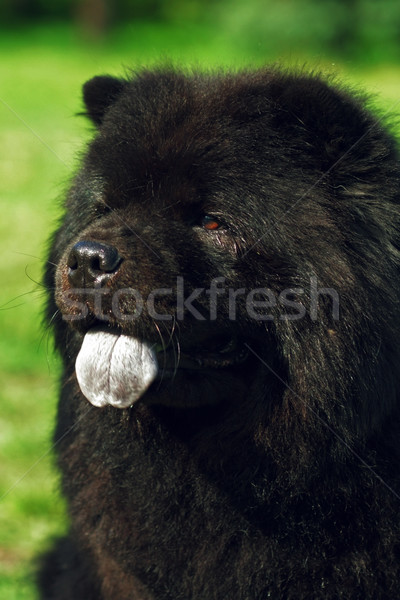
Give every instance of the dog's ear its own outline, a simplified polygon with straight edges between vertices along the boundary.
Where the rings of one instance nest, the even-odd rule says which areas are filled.
[[[373,116],[368,109],[368,98],[355,92],[349,93],[339,85],[326,83],[317,77],[307,75],[295,77],[290,75],[281,81],[277,88],[278,104],[281,108],[280,116],[281,128],[290,128],[290,135],[297,137],[298,148],[305,143],[304,151],[309,158],[310,164],[317,162],[324,171],[332,171],[332,175],[343,179],[339,183],[346,185],[346,181],[359,177],[364,179],[368,173],[373,174],[380,167],[395,159],[397,154],[392,136],[388,134],[380,119]]]
[[[127,82],[121,79],[106,75],[94,77],[85,83],[83,87],[83,97],[86,109],[86,113],[89,117],[96,125],[100,125],[107,110],[118,98],[126,86]]]

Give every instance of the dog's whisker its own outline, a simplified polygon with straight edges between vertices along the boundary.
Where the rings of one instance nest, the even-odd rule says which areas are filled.
[[[160,386],[162,382],[164,377],[164,372],[166,364],[166,350],[168,346],[169,342],[166,344],[160,328],[157,322],[154,319],[153,324],[156,329],[160,339],[162,347],[163,363],[163,367],[161,370],[161,376],[159,380],[159,384]]]

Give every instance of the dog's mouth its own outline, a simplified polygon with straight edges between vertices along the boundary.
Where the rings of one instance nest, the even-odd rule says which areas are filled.
[[[180,351],[172,343],[165,347],[159,343],[154,347],[160,366],[165,371],[180,369],[196,370],[209,369],[220,369],[233,367],[242,363],[246,360],[248,353],[247,349],[240,343],[237,337],[231,337],[223,336],[212,340],[208,343],[206,348],[199,350],[195,348]]]
[[[246,361],[248,354],[247,350],[237,337],[224,335],[215,337],[202,344],[201,350],[193,346],[182,350],[172,343],[165,346],[161,344],[154,344],[123,334],[120,330],[102,327],[94,327],[86,333],[76,361],[76,373],[79,385],[83,394],[94,406],[101,407],[108,405],[120,408],[128,408],[144,395],[153,382],[157,380],[165,381],[176,375],[179,370],[210,373],[214,371],[234,369]]]

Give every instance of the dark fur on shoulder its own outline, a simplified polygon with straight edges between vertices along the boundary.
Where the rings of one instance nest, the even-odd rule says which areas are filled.
[[[45,282],[49,292],[48,315],[64,365],[55,441],[71,522],[71,534],[48,556],[40,580],[44,600],[266,600],[396,599],[400,585],[399,384],[399,162],[393,137],[366,108],[363,99],[313,75],[266,70],[221,75],[187,74],[170,70],[143,71],[126,80],[98,76],[83,86],[87,113],[98,128],[68,195],[64,218],[52,242]],[[93,408],[79,390],[74,364],[86,332],[98,325],[159,347],[160,375],[130,408]],[[75,256],[85,246],[85,261],[95,253],[104,290],[100,312],[92,293],[99,280],[82,274],[83,301],[72,285]],[[212,315],[210,305],[210,282],[219,278],[223,286]],[[137,310],[137,297],[123,291],[132,289],[154,302],[144,304],[139,318],[126,318]],[[189,302],[180,315],[177,305],[181,283]],[[111,299],[118,292],[118,315]]]

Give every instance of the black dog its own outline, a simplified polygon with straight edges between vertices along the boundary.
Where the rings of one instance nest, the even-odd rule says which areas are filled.
[[[366,108],[363,99],[313,76],[266,70],[228,75],[185,74],[166,70],[141,72],[126,81],[104,76],[92,79],[83,87],[87,113],[98,129],[68,196],[63,222],[54,236],[45,280],[49,291],[48,314],[64,364],[56,442],[71,521],[71,533],[47,556],[40,577],[43,598],[61,600],[316,600],[394,599],[400,597],[399,330],[399,160],[393,137]]]

